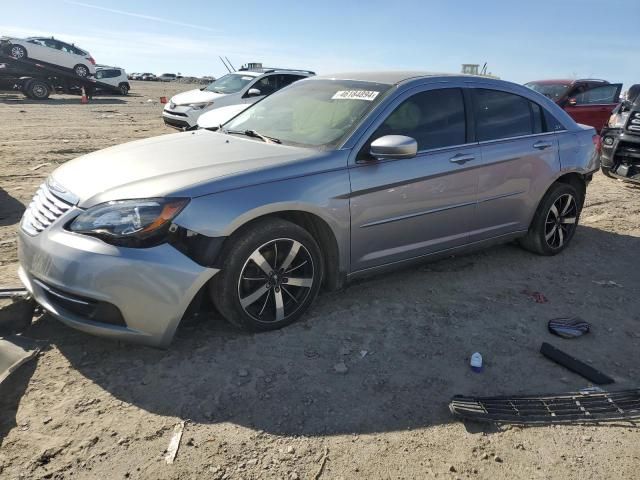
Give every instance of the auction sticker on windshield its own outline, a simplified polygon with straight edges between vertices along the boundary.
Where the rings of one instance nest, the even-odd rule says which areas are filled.
[[[333,95],[332,99],[346,99],[350,100],[355,99],[360,100],[373,101],[377,97],[379,93],[378,91],[356,90],[348,90],[346,91],[338,91]]]

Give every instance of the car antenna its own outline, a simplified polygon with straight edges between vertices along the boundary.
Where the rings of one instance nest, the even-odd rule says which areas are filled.
[[[225,58],[229,65],[230,65],[234,72],[236,71],[235,67],[232,65],[228,58],[228,57],[225,56]]]
[[[219,57],[221,61],[227,69],[229,73],[232,73],[231,69],[229,67],[225,62],[221,56],[219,56]]]

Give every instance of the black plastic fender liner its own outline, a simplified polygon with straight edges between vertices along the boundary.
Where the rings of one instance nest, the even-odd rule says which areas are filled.
[[[481,422],[509,423],[523,425],[540,425],[558,423],[585,423],[636,420],[640,419],[640,389],[626,390],[614,392],[608,392],[589,389],[585,391],[551,395],[476,397],[457,395],[452,398],[449,407],[452,414],[463,419]]]
[[[602,385],[614,383],[614,380],[608,376],[585,363],[577,359],[549,344],[545,342],[541,346],[540,351],[543,355],[551,360],[580,375],[594,383],[600,385]]]

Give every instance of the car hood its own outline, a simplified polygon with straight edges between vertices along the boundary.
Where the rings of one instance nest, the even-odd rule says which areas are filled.
[[[185,105],[193,103],[209,102],[227,95],[208,91],[204,91],[197,89],[196,89],[185,92],[176,95],[171,98],[171,103],[178,105]]]
[[[237,179],[242,174],[246,177],[257,170],[272,170],[276,167],[319,155],[315,150],[266,143],[240,136],[198,130],[198,131],[170,134],[132,142],[112,147],[85,155],[62,165],[51,175],[56,183],[79,198],[78,205],[83,208],[111,200],[171,196],[199,196],[245,185],[257,179],[247,178]],[[232,186],[222,184],[219,180],[223,178],[236,178]],[[275,171],[273,176],[283,178],[287,173]],[[260,181],[270,180],[263,176]]]
[[[252,105],[246,104],[236,104],[232,105],[226,106],[211,110],[199,116],[197,123],[200,128],[216,128],[225,123],[238,114]]]

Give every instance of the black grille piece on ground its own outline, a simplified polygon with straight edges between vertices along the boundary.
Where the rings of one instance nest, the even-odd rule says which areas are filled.
[[[568,393],[559,395],[533,396],[514,396],[478,397],[454,396],[449,405],[452,414],[467,420],[525,425],[564,423],[583,423],[640,420],[640,389],[613,392]]]

